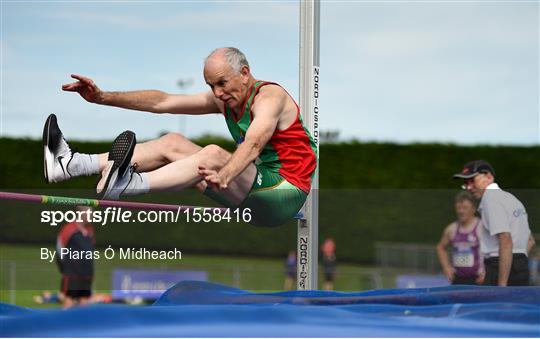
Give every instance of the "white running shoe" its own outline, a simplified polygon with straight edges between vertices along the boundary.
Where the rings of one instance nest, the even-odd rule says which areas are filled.
[[[62,133],[58,126],[56,116],[52,113],[46,120],[43,132],[44,160],[44,174],[45,178],[48,183],[55,183],[67,180],[72,177],[68,170],[68,166],[72,158],[72,151],[68,143],[64,138]]]
[[[98,182],[96,190],[99,199],[112,199],[117,200],[124,191],[130,182],[135,170],[134,166],[130,165],[131,160],[136,143],[136,138],[134,133],[130,131],[125,131],[118,136],[114,141],[108,156],[108,164]]]

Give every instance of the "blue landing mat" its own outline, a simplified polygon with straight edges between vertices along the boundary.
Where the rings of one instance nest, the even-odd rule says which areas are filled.
[[[271,293],[253,293],[221,285],[203,282],[182,282],[169,289],[153,306],[98,305],[68,310],[36,310],[0,303],[0,335],[6,337],[284,337],[540,337],[540,287],[509,287],[457,286],[426,289],[405,289],[379,290],[351,293],[312,291],[298,291]]]

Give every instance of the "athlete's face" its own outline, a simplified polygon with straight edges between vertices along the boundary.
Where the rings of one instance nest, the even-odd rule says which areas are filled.
[[[249,68],[245,65],[239,72],[235,72],[230,65],[219,57],[215,57],[207,61],[204,70],[204,77],[206,82],[210,87],[213,92],[214,96],[232,108],[238,108],[245,100],[248,88],[247,88],[249,76]]]
[[[456,216],[457,218],[460,223],[465,223],[469,221],[474,217],[475,211],[475,207],[473,203],[469,200],[464,200],[456,202],[455,207]]]
[[[466,179],[463,188],[470,192],[474,196],[478,199],[481,198],[487,186],[493,182],[493,176],[489,173],[480,173],[472,178]]]

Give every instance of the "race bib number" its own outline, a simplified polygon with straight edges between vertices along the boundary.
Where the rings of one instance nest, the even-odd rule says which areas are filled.
[[[472,252],[458,252],[453,254],[453,266],[456,267],[473,267],[474,263],[474,256]]]

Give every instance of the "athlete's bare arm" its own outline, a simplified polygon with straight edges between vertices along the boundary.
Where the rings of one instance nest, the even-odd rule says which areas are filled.
[[[445,275],[449,281],[453,281],[455,272],[453,267],[450,261],[446,248],[450,245],[455,224],[452,223],[446,227],[439,242],[436,247],[439,261]]]
[[[87,101],[93,103],[155,113],[192,114],[207,114],[220,112],[213,95],[211,91],[201,93],[192,95],[172,94],[157,90],[147,90],[123,92],[109,92],[103,91],[96,85],[92,79],[79,75],[73,75],[71,76],[78,81],[72,83],[63,85],[61,90],[68,91],[77,92]]]
[[[240,145],[226,164],[218,171],[214,171],[201,168],[200,173],[210,185],[216,189],[225,189],[231,181],[243,171],[251,163],[257,158],[274,133],[281,119],[285,117],[284,109],[290,99],[286,93],[279,87],[273,86],[259,92],[256,103],[252,106],[253,119],[247,131],[244,142]]]

